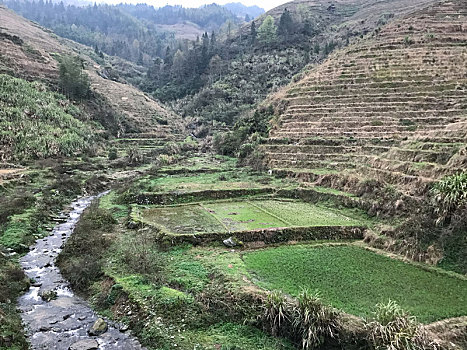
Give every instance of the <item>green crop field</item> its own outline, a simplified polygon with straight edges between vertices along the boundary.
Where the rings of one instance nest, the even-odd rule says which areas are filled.
[[[303,202],[288,200],[282,200],[264,199],[266,200],[238,201],[219,201],[197,204],[155,208],[147,209],[142,212],[143,221],[164,227],[167,231],[180,234],[191,233],[231,232],[258,229],[283,227],[338,226],[356,226],[365,224],[364,219],[355,219],[332,209]]]
[[[257,278],[257,284],[269,290],[281,290],[292,295],[297,295],[302,288],[319,291],[323,299],[333,306],[346,312],[360,316],[369,316],[375,304],[392,299],[424,323],[467,314],[467,280],[427,270],[354,246],[310,246],[300,245],[266,249],[243,254],[243,259],[249,272]]]
[[[279,179],[269,176],[264,176],[250,173],[240,169],[233,171],[223,171],[211,173],[201,173],[174,175],[148,176],[141,178],[138,182],[139,190],[154,192],[166,192],[170,191],[185,192],[195,191],[216,190],[248,189],[255,188],[275,187],[280,188],[293,188],[298,186],[287,179]],[[178,168],[172,168],[173,171]]]

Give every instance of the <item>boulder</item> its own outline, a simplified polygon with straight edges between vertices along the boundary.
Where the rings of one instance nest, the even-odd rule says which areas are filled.
[[[223,244],[227,247],[232,248],[238,246],[242,246],[243,244],[243,243],[234,237],[230,237],[227,239],[223,240]]]
[[[81,340],[73,344],[69,347],[69,350],[95,350],[99,349],[99,345],[97,341],[93,339],[84,339],[86,340]]]
[[[39,291],[39,295],[44,301],[49,302],[49,301],[57,299],[57,292],[54,290],[44,290],[40,292]]]
[[[88,331],[88,334],[92,336],[98,336],[106,332],[108,328],[108,326],[106,322],[101,318],[98,318],[93,325]]]

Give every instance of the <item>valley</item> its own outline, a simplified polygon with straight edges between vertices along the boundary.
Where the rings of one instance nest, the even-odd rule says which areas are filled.
[[[146,5],[102,5],[60,8],[67,5],[35,4],[68,14],[64,19],[52,12],[31,22],[9,8],[31,17],[35,12],[25,3],[6,1],[0,8],[0,349],[118,349],[255,350],[316,349],[459,350],[467,348],[467,2],[463,0],[315,0],[295,0],[245,21],[226,8],[213,4],[200,9],[153,8]],[[176,31],[165,50],[142,46],[143,40],[159,40],[166,29]],[[87,34],[79,38],[76,32],[58,35],[86,10],[90,17],[79,27]],[[135,34],[142,44],[128,56],[113,47],[132,40]],[[94,16],[126,25],[108,32],[89,20]],[[171,22],[172,17],[189,19],[196,22]],[[205,20],[214,13],[222,23]],[[237,24],[227,30],[224,20]]]

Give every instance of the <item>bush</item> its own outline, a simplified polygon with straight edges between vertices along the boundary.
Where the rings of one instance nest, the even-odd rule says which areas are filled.
[[[437,222],[438,224],[442,223],[449,218],[451,214],[461,207],[467,205],[467,172],[463,172],[455,175],[445,177],[434,185],[431,191],[434,207],[435,205],[435,212],[438,216]]]
[[[108,155],[108,159],[110,160],[114,160],[118,158],[118,154],[117,149],[113,148],[112,147],[109,151]]]
[[[323,304],[317,294],[311,293],[304,289],[298,296],[298,305],[295,306],[293,316],[293,323],[297,340],[300,341],[303,349],[313,349],[323,344],[326,338],[335,338],[339,335],[340,325],[337,318],[338,313],[331,308]]]
[[[370,322],[366,324],[368,334],[367,338],[369,346],[373,349],[382,350],[415,350],[438,349],[437,345],[429,341],[414,317],[405,312],[402,308],[393,301],[389,300],[387,304],[377,304],[374,314],[374,319]]]
[[[127,160],[128,164],[132,166],[136,166],[142,164],[144,161],[144,155],[139,148],[133,146],[127,149]]]

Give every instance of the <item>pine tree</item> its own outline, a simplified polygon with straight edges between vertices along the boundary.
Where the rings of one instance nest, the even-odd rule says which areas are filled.
[[[290,34],[293,34],[294,28],[294,24],[291,16],[290,13],[287,8],[285,8],[280,18],[278,29],[278,33],[284,37],[284,39],[287,39]]]
[[[274,18],[270,15],[268,15],[258,29],[258,40],[263,43],[268,44],[273,43],[276,39],[277,26],[274,24]]]
[[[253,46],[256,42],[256,39],[257,35],[255,21],[252,21],[251,26],[250,33],[251,39],[251,43]]]

